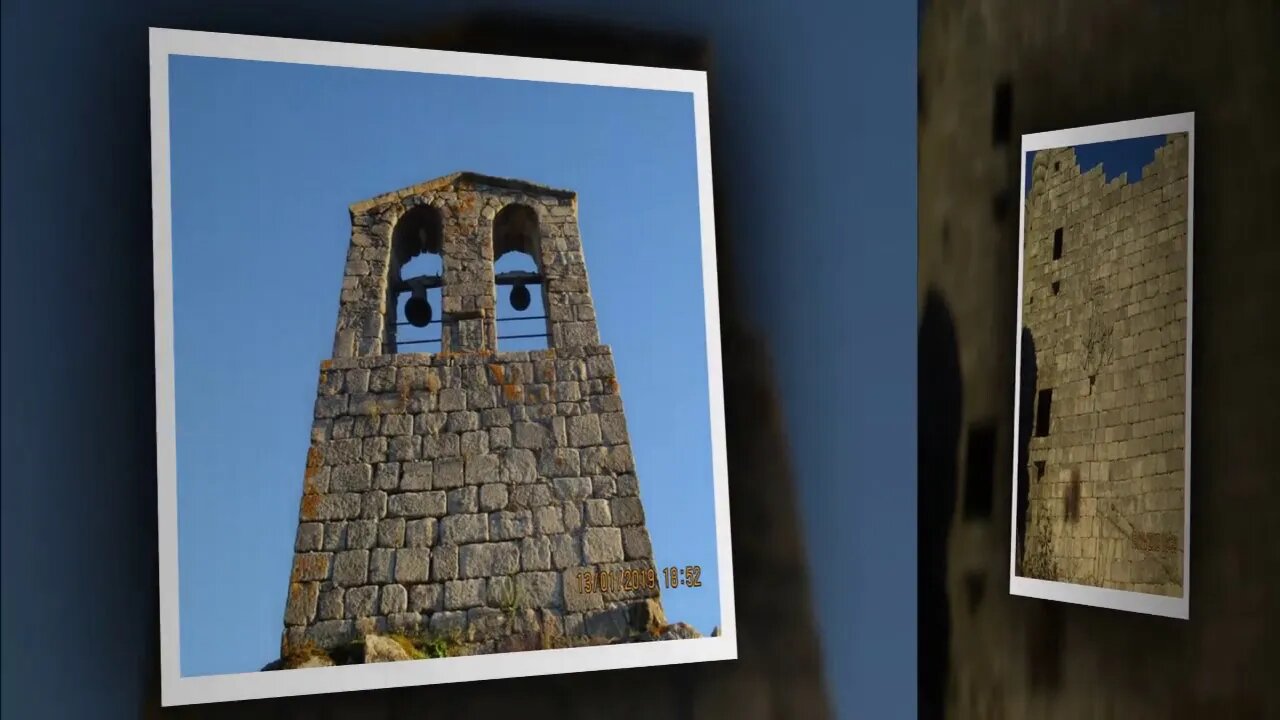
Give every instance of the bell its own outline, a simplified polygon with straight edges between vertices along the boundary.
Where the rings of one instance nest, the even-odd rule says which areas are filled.
[[[517,311],[524,311],[529,307],[531,300],[531,294],[527,287],[522,283],[513,285],[510,295],[510,305]]]
[[[406,319],[412,325],[420,328],[428,326],[432,319],[432,309],[425,296],[425,291],[415,290],[406,303],[404,309]]]

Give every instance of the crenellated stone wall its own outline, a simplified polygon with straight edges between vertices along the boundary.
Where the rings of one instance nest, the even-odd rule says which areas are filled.
[[[1106,182],[1102,165],[1082,170],[1072,147],[1041,151],[1035,157],[1026,208],[1023,317],[1035,355],[1036,392],[1032,432],[1028,456],[1030,484],[1025,542],[1020,546],[1025,574],[1033,577],[1181,597],[1186,440],[1188,141],[1185,133],[1169,136],[1134,183],[1123,175]]]
[[[662,619],[657,575],[611,350],[599,342],[577,227],[574,195],[516,181],[460,174],[354,205],[351,243],[341,297],[334,355],[320,370],[287,605],[282,653],[307,643],[330,648],[373,632],[464,639],[467,653],[513,650],[515,639],[620,641]],[[543,279],[550,348],[528,352],[496,352],[494,257],[509,250],[533,251]],[[442,347],[435,353],[395,353],[397,265],[424,250],[443,255]],[[422,205],[408,240],[395,227]],[[513,223],[501,220],[514,206]]]

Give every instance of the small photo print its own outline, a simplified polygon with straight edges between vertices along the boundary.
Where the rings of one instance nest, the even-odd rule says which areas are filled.
[[[1193,115],[1186,114],[1024,136],[1022,222],[1020,251],[1010,591],[1014,594],[1186,619],[1188,615],[1190,422],[1193,152]]]
[[[730,659],[736,658],[706,88],[704,73],[152,29],[151,39],[162,702],[177,705]]]

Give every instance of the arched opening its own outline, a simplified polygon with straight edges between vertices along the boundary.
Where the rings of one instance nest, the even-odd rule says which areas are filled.
[[[443,265],[442,258],[443,220],[439,210],[428,205],[417,205],[404,214],[397,223],[392,234],[391,262],[388,272],[387,320],[385,345],[388,353],[403,351],[430,351],[440,343],[440,320]]]
[[[544,298],[542,273],[540,263],[540,238],[538,217],[535,211],[526,205],[513,204],[505,207],[495,215],[493,226],[493,244],[496,300],[495,309],[497,348],[508,351],[521,351],[546,349],[548,345],[547,309]]]

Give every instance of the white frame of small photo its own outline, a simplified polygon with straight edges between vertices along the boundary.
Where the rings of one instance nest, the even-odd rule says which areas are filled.
[[[1192,392],[1193,250],[1194,168],[1195,152],[1194,113],[1178,114],[1025,135],[1022,139],[1020,161],[1021,166],[1017,303],[1014,409],[1013,460],[1009,571],[1010,575],[1009,592],[1014,595],[1183,619],[1189,618],[1190,577],[1191,515]],[[1020,551],[1017,524],[1017,484],[1019,467],[1018,444],[1020,415],[1022,343],[1026,215],[1027,154],[1031,152],[1176,133],[1187,133],[1186,250],[1186,293],[1187,309],[1186,324],[1184,457],[1182,575],[1182,596],[1176,597],[1016,576],[1016,554]]]

